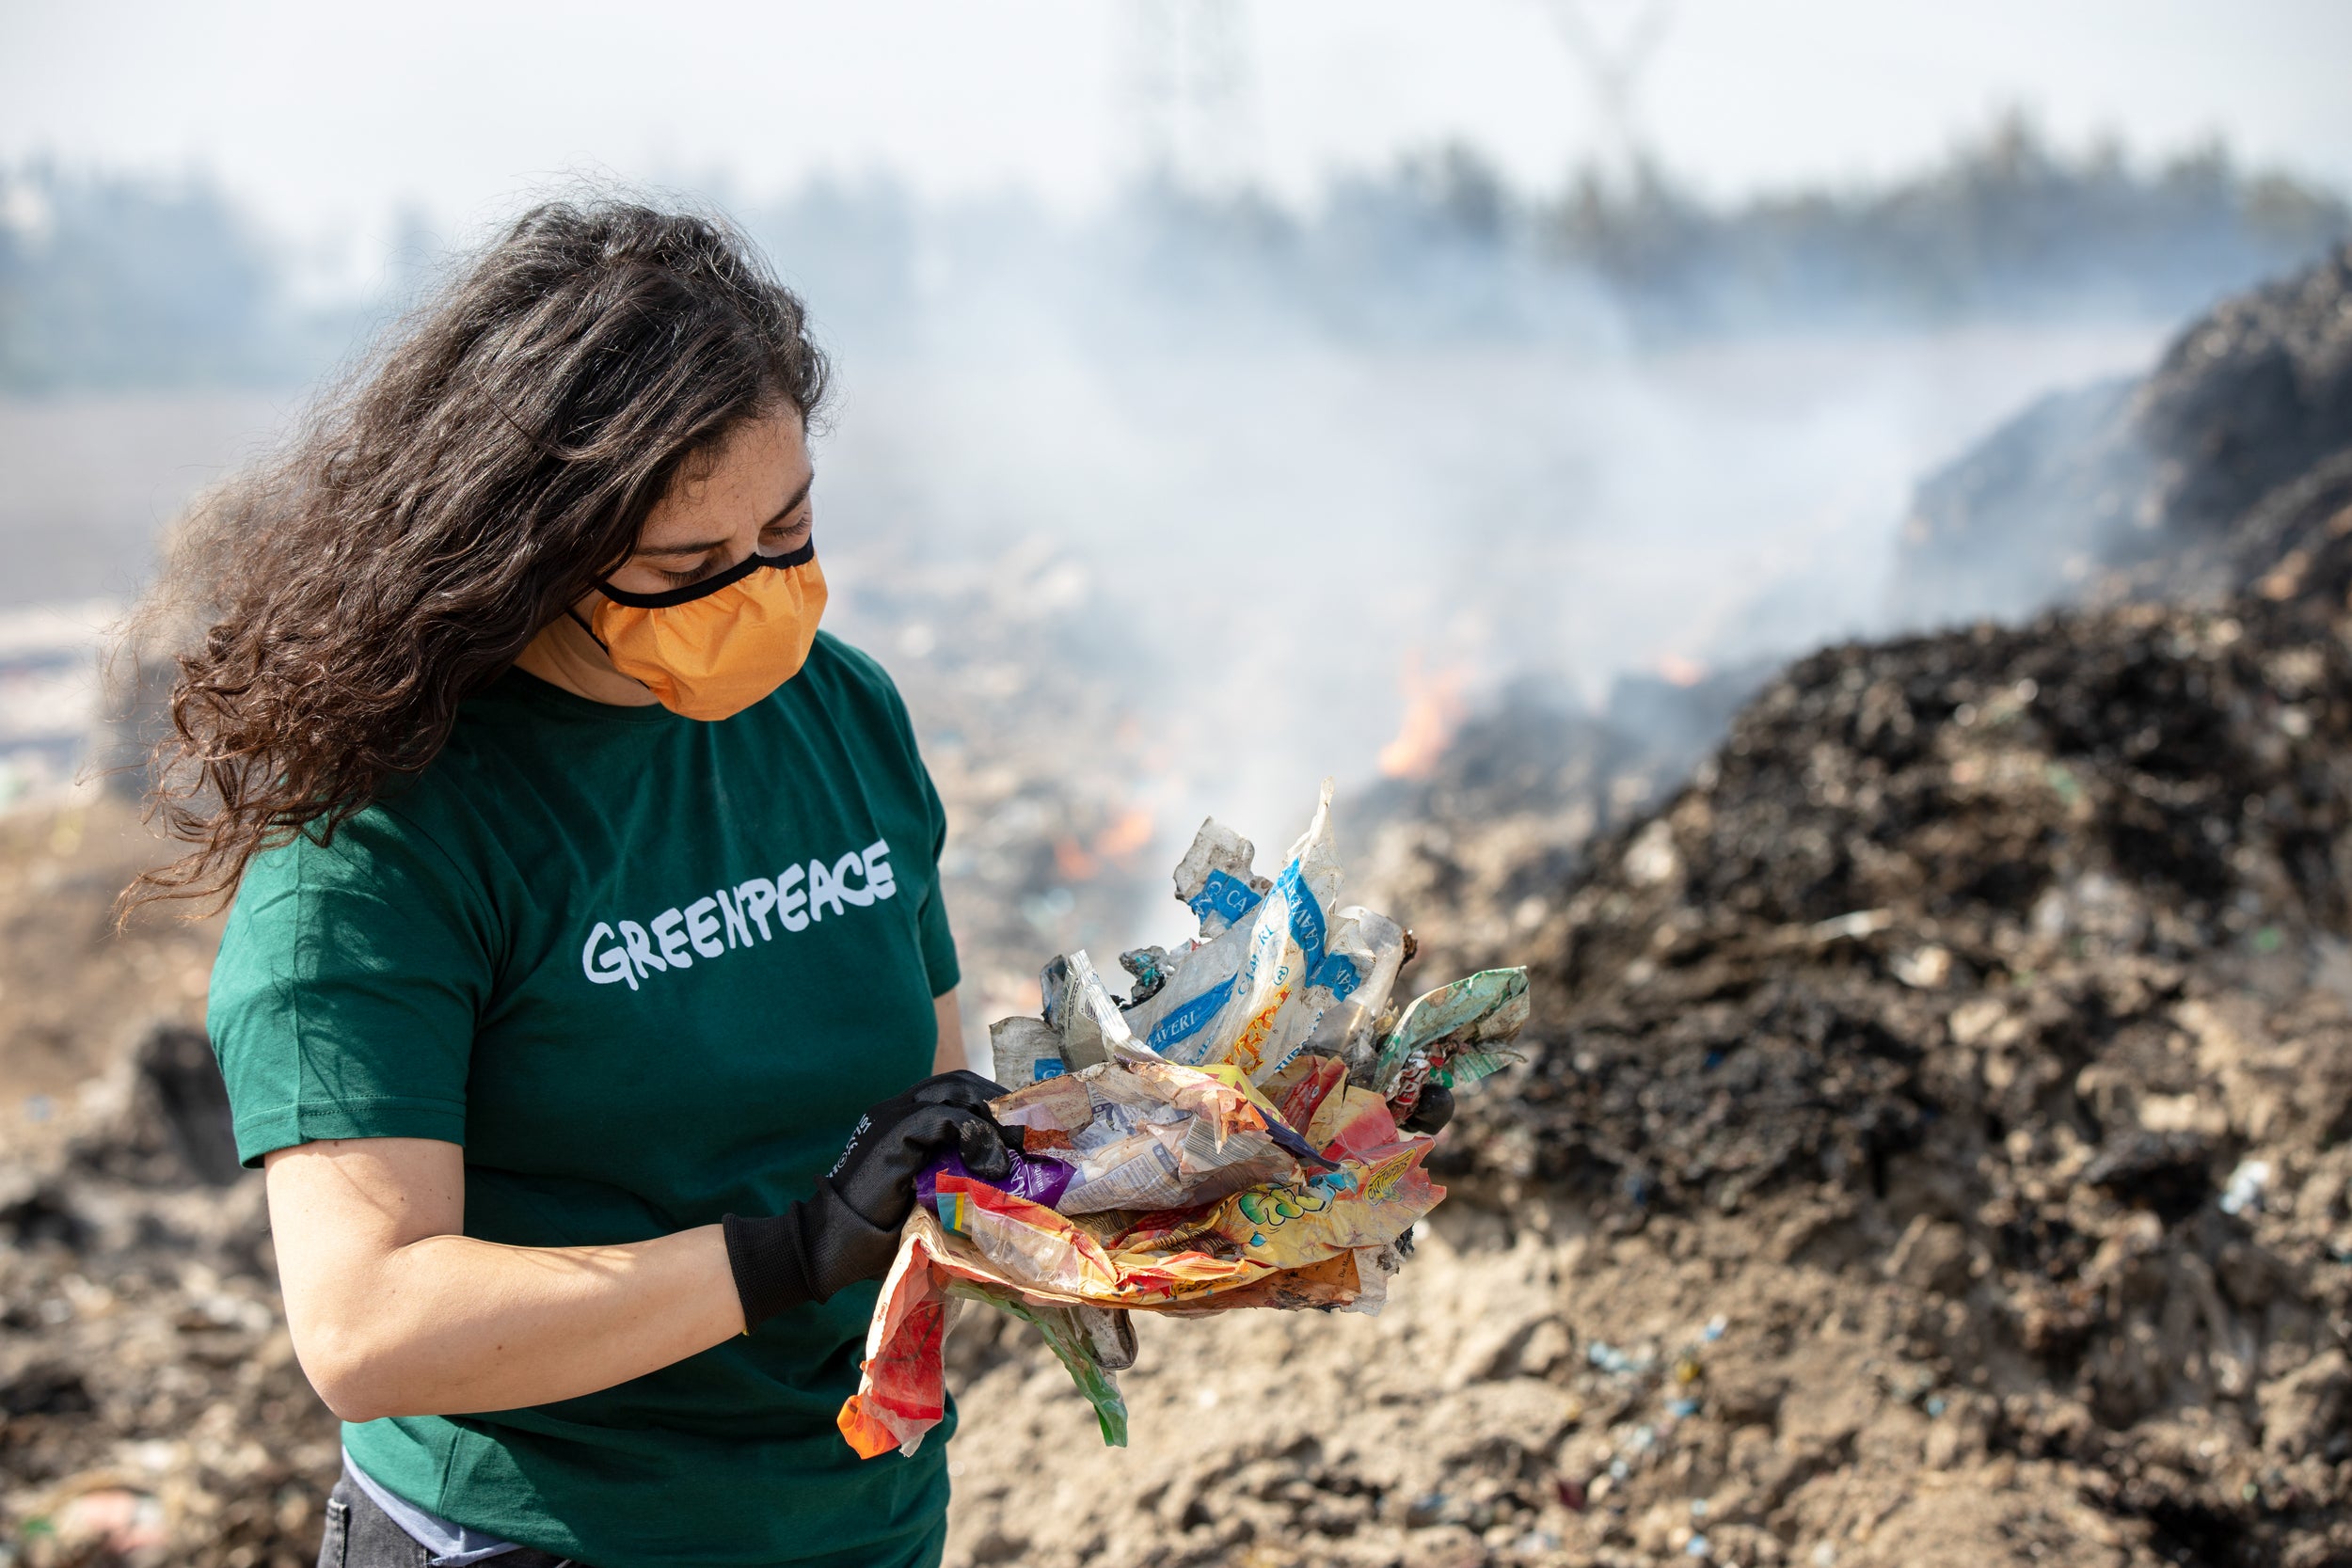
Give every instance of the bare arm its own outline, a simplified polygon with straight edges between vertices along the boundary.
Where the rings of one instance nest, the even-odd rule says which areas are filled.
[[[464,1172],[461,1148],[437,1139],[369,1138],[315,1142],[276,1151],[264,1161],[271,1222],[293,1340],[305,1371],[329,1407],[345,1419],[508,1409],[584,1395],[670,1365],[744,1331],[744,1320],[720,1226],[705,1226],[645,1242],[604,1246],[533,1248],[493,1243],[463,1236]]]
[[[934,999],[937,1031],[933,1073],[939,1073],[966,1069],[969,1064],[964,1047],[962,1025],[957,991],[952,989]]]

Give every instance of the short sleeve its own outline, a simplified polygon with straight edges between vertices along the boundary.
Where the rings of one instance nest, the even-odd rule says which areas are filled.
[[[931,993],[935,998],[954,989],[960,982],[960,965],[946,909],[945,892],[940,869],[947,831],[946,812],[935,786],[918,754],[914,758],[930,823],[931,874],[924,900],[918,911],[920,945]]]
[[[275,1149],[318,1139],[401,1135],[464,1143],[467,1084],[472,1043],[493,974],[490,927],[478,879],[468,877],[429,837],[380,805],[355,816],[325,846],[304,837],[256,857],[246,873],[215,961],[206,1022],[231,1101],[239,1156],[249,1166]]]
[[[918,911],[918,939],[930,990],[934,998],[955,989],[961,976],[946,910],[940,868],[947,833],[946,812],[921,754],[911,715],[897,686],[878,661],[869,655],[820,633],[820,639],[884,710],[889,727],[902,752],[906,768],[919,790],[929,829],[931,871]]]

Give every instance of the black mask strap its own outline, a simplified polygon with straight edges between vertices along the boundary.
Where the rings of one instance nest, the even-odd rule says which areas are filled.
[[[575,607],[566,606],[565,612],[596,644],[610,656],[610,648],[594,631],[593,626],[589,621],[580,615]]]
[[[614,602],[628,607],[652,610],[672,608],[702,598],[741,580],[760,568],[787,569],[803,565],[815,558],[813,536],[807,544],[784,555],[769,556],[755,552],[707,578],[676,589],[654,594],[638,594],[615,589],[606,582],[596,583],[597,591]]]

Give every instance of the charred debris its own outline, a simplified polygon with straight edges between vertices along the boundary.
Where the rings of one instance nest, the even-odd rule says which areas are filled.
[[[1876,1293],[1885,1313],[1877,1352],[1916,1384],[1906,1399],[1969,1411],[1983,1453],[2068,1465],[2072,1494],[2114,1526],[2115,1560],[2352,1563],[2352,252],[2309,274],[2223,307],[2186,332],[2129,405],[2160,457],[2117,515],[2135,520],[2086,588],[2096,603],[2031,621],[1820,651],[1772,680],[1679,792],[1593,844],[1585,871],[1512,913],[1420,905],[1416,919],[1432,931],[1533,928],[1508,949],[1535,971],[1535,1057],[1512,1097],[1471,1102],[1439,1169],[1488,1184],[1505,1211],[1537,1192],[1570,1195],[1603,1236],[1656,1235],[1669,1250],[1740,1220],[1757,1250]],[[1971,518],[1980,532],[2033,515],[2020,491]],[[1477,826],[1449,827],[1471,859]]]

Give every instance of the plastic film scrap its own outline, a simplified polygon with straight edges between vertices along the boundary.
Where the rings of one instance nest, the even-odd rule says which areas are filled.
[[[1128,1417],[1114,1374],[1136,1354],[1128,1311],[1193,1315],[1249,1307],[1377,1312],[1403,1260],[1406,1233],[1444,1197],[1423,1166],[1436,1139],[1402,1129],[1426,1082],[1465,1086],[1518,1058],[1508,1045],[1530,1016],[1524,970],[1483,971],[1394,1006],[1408,942],[1402,925],[1381,912],[1336,903],[1343,884],[1326,784],[1312,819],[1273,879],[1257,875],[1250,841],[1211,820],[1175,869],[1176,895],[1199,920],[1191,942],[1121,954],[1135,993],[1122,1004],[1085,951],[1057,957],[1041,972],[1041,1017],[1001,1021],[991,1028],[999,1080],[1016,1085],[990,1110],[1003,1127],[1021,1130],[1012,1172],[1001,1184],[979,1180],[950,1156],[927,1172],[869,1327],[860,1387],[839,1413],[842,1434],[862,1456],[914,1449],[945,1413],[944,1341],[959,1307],[980,1301],[1036,1325],[1095,1411],[1106,1444],[1124,1445]]]
[[[1383,1042],[1373,1078],[1374,1085],[1407,1114],[1429,1080],[1453,1087],[1472,1084],[1524,1057],[1508,1047],[1531,1015],[1526,970],[1515,968],[1479,972],[1416,998]]]

